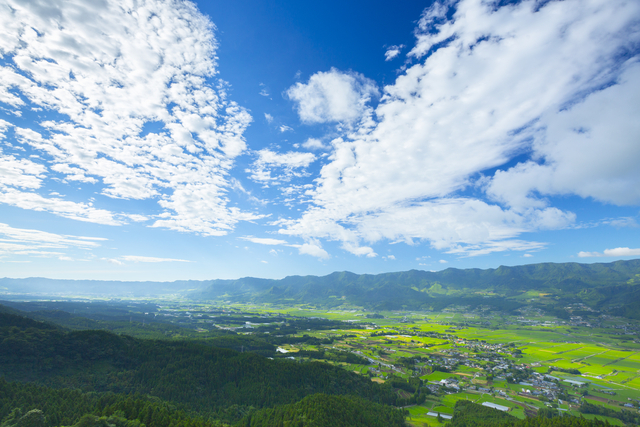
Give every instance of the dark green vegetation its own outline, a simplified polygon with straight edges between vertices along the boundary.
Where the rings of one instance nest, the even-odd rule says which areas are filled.
[[[13,284],[0,280],[0,290],[9,301],[0,301],[0,352],[0,427],[38,426],[162,426],[405,426],[504,426],[565,426],[636,425],[640,422],[640,323],[630,320],[640,308],[640,260],[607,264],[543,264],[487,270],[447,270],[437,273],[415,271],[377,275],[334,274],[324,277],[290,277],[279,281],[256,279],[189,283],[191,298],[208,298],[202,301],[185,298],[186,284],[165,284],[173,296],[166,299],[95,299],[75,297],[25,301],[7,291]],[[506,414],[478,404],[487,402],[505,406]]]
[[[536,417],[519,420],[503,412],[467,401],[462,400],[457,402],[455,407],[454,416],[450,425],[452,427],[557,427],[600,427],[609,426],[609,423],[598,420],[589,420],[582,418],[570,416],[558,416],[556,412],[547,411],[541,410]]]
[[[148,296],[182,295],[196,301],[219,300],[242,303],[308,304],[312,306],[328,308],[349,305],[378,311],[403,309],[410,310],[441,310],[451,305],[484,306],[507,313],[522,307],[527,299],[535,298],[534,305],[557,317],[568,317],[572,314],[590,314],[594,309],[611,315],[640,319],[640,259],[609,263],[582,264],[576,263],[544,263],[484,270],[451,268],[438,272],[431,272],[415,270],[375,275],[359,275],[347,272],[336,272],[324,277],[310,276],[292,276],[279,280],[262,279],[249,277],[235,280],[185,281],[168,283],[138,282],[58,281],[43,279],[0,279],[0,292],[4,292],[6,299],[16,298],[15,294],[36,293],[43,295],[102,295],[110,288],[111,295]],[[585,305],[568,312],[565,306],[577,303]]]
[[[587,414],[602,415],[620,419],[622,421],[628,424],[635,425],[640,425],[640,413],[629,411],[618,411],[599,405],[592,404],[586,401],[582,403],[580,408],[580,412]]]
[[[32,388],[24,393],[30,396],[44,394],[45,398],[26,398],[28,408],[20,402],[7,402],[7,398],[19,393],[2,393],[2,416],[17,420],[22,414],[9,415],[16,407],[24,410],[41,409],[50,419],[50,424],[78,422],[80,416],[88,413],[98,416],[112,416],[118,409],[127,412],[120,404],[107,411],[103,399],[119,403],[126,396],[142,396],[154,405],[176,405],[184,411],[184,417],[200,420],[200,426],[206,420],[235,423],[258,408],[265,408],[294,403],[317,392],[329,395],[354,395],[360,397],[339,401],[354,413],[358,413],[372,403],[394,404],[397,397],[390,387],[371,382],[366,378],[334,366],[318,362],[302,363],[286,360],[270,360],[255,353],[240,353],[189,340],[175,341],[143,340],[104,331],[64,331],[50,324],[19,316],[5,311],[0,313],[0,373],[6,380],[31,382],[54,388],[69,388],[80,394],[74,397],[54,397],[71,391],[53,391],[47,388]],[[87,403],[79,409],[71,411],[72,415],[47,413],[54,399]],[[170,426],[174,419],[168,414],[166,423],[149,423],[145,413],[133,411],[134,418],[149,425]],[[400,419],[403,426],[402,416],[393,415],[395,410],[388,406],[374,405],[372,410],[387,413],[387,419]],[[301,404],[295,411],[303,414],[319,405]],[[21,387],[3,382],[3,387]],[[32,400],[40,403],[33,409]]]
[[[611,314],[640,319],[640,259],[606,264],[548,263],[483,270],[477,269],[462,270],[451,268],[438,272],[431,272],[415,270],[375,275],[358,275],[347,272],[338,272],[324,277],[308,276],[293,276],[278,280],[247,278],[230,281],[214,281],[206,290],[193,293],[192,297],[200,299],[214,299],[223,298],[237,302],[305,304],[326,307],[334,307],[347,304],[374,310],[441,310],[451,305],[467,305],[473,308],[482,305],[504,312],[510,312],[524,305],[525,293],[534,291],[545,295],[538,298],[537,305],[561,317],[570,315],[563,309],[569,303],[581,303],[592,309],[605,310]]]
[[[271,427],[302,426],[361,427],[376,427],[399,426],[404,425],[404,417],[401,411],[391,411],[385,406],[369,402],[360,398],[353,397],[331,396],[320,394],[316,394],[307,397],[296,403],[288,405],[284,405],[258,411],[243,420],[247,427]]]

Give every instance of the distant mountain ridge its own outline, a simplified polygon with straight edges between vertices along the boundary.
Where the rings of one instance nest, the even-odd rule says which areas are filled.
[[[155,296],[186,292],[207,286],[212,281],[194,281],[190,280],[169,282],[137,281],[117,281],[83,280],[52,279],[36,277],[22,279],[8,278],[0,278],[0,294],[45,294],[49,296],[62,295],[71,295],[94,296],[102,295],[109,296]]]
[[[640,310],[640,259],[607,263],[582,264],[578,263],[543,263],[509,267],[504,265],[494,269],[462,269],[450,268],[437,272],[415,270],[378,274],[357,274],[349,272],[335,272],[325,276],[288,276],[282,279],[265,279],[250,277],[223,280],[160,282],[70,281],[34,278],[26,279],[0,279],[0,293],[79,294],[89,295],[108,294],[114,296],[156,296],[179,294],[195,300],[222,300],[234,302],[274,303],[283,304],[308,304],[329,307],[347,304],[378,310],[403,309],[441,309],[452,304],[493,306],[498,309],[511,310],[534,300],[546,306],[580,302],[595,309],[607,308],[626,316]]]
[[[326,276],[289,276],[279,280],[244,278],[233,281],[213,281],[206,291],[192,293],[192,297],[200,299],[216,299],[225,297],[232,301],[247,301],[281,303],[287,302],[304,303],[327,303],[334,298],[336,305],[341,301],[347,301],[357,305],[384,308],[416,307],[432,305],[435,299],[450,297],[466,297],[479,291],[489,291],[501,297],[516,297],[524,291],[536,290],[542,292],[549,291],[559,295],[596,292],[590,299],[603,299],[603,289],[618,286],[628,291],[640,284],[640,259],[607,263],[584,264],[574,263],[544,263],[510,267],[502,266],[495,269],[462,269],[451,268],[437,272],[414,270],[373,275],[367,274],[360,275],[348,272],[335,272]]]

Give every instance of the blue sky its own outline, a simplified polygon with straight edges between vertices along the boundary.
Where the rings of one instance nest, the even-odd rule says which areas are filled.
[[[138,0],[93,2],[1,0],[0,13],[0,276],[132,280],[160,280],[321,275],[340,270],[369,273],[415,269],[484,268],[542,262],[603,262],[640,257],[640,2],[619,0],[490,2],[477,0],[430,2],[332,2],[266,1],[200,2]]]

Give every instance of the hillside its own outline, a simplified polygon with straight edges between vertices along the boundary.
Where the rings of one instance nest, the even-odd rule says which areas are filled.
[[[107,393],[128,396],[140,396],[172,403],[190,412],[230,422],[239,421],[246,413],[256,409],[296,403],[305,397],[318,393],[329,395],[351,395],[361,397],[356,401],[344,401],[345,405],[352,406],[355,413],[365,412],[368,405],[393,417],[394,411],[384,404],[394,404],[397,397],[390,387],[378,384],[365,377],[328,364],[316,362],[296,362],[286,359],[272,360],[251,352],[242,353],[189,341],[143,340],[104,331],[65,331],[45,322],[40,322],[14,314],[15,310],[0,311],[0,388],[9,387],[5,381],[34,383],[54,389],[72,389],[87,393]],[[9,415],[9,409],[17,406],[4,404],[0,398],[0,420]],[[403,425],[401,418],[395,425]]]
[[[248,278],[239,279],[231,283],[214,281],[205,291],[194,292],[189,295],[195,299],[215,299],[224,298],[235,302],[292,303],[325,306],[338,306],[346,303],[375,310],[396,309],[441,309],[451,304],[484,305],[507,311],[517,308],[525,302],[523,295],[533,291],[544,296],[536,301],[549,308],[562,304],[583,303],[592,308],[612,310],[617,314],[633,317],[640,310],[640,305],[630,301],[640,301],[640,260],[590,264],[568,263],[545,263],[511,267],[502,266],[495,269],[459,269],[451,268],[438,272],[431,272],[415,270],[374,275],[359,275],[348,272],[337,272],[323,277],[311,276],[290,276],[280,280],[271,280]]]
[[[35,278],[25,279],[0,279],[0,292],[7,299],[18,294],[57,295],[147,296],[180,295],[197,301],[220,300],[245,303],[308,304],[319,307],[356,306],[372,310],[441,310],[451,305],[484,306],[497,310],[510,312],[526,304],[538,306],[557,315],[563,315],[562,308],[571,304],[580,303],[595,310],[632,318],[640,318],[640,259],[607,263],[582,264],[576,263],[543,263],[509,267],[503,266],[493,269],[459,269],[451,268],[437,272],[415,270],[372,275],[347,272],[335,272],[326,276],[290,276],[277,280],[248,277],[235,280],[185,281],[173,282],[114,282],[55,280]]]

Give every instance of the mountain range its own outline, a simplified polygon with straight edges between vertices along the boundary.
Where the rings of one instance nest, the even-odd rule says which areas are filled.
[[[509,311],[531,303],[552,311],[570,304],[583,304],[591,309],[629,317],[640,317],[640,259],[634,260],[587,264],[573,263],[543,263],[509,267],[504,265],[494,269],[462,269],[450,268],[437,272],[414,270],[373,275],[347,272],[335,272],[326,276],[289,276],[282,279],[265,279],[248,277],[232,280],[157,282],[137,282],[58,280],[38,278],[18,279],[0,278],[0,294],[5,298],[32,294],[55,296],[163,297],[169,295],[178,295],[195,300],[219,300],[242,303],[304,304],[320,307],[356,306],[372,310],[438,310],[454,304],[468,306],[472,309],[480,306]]]

